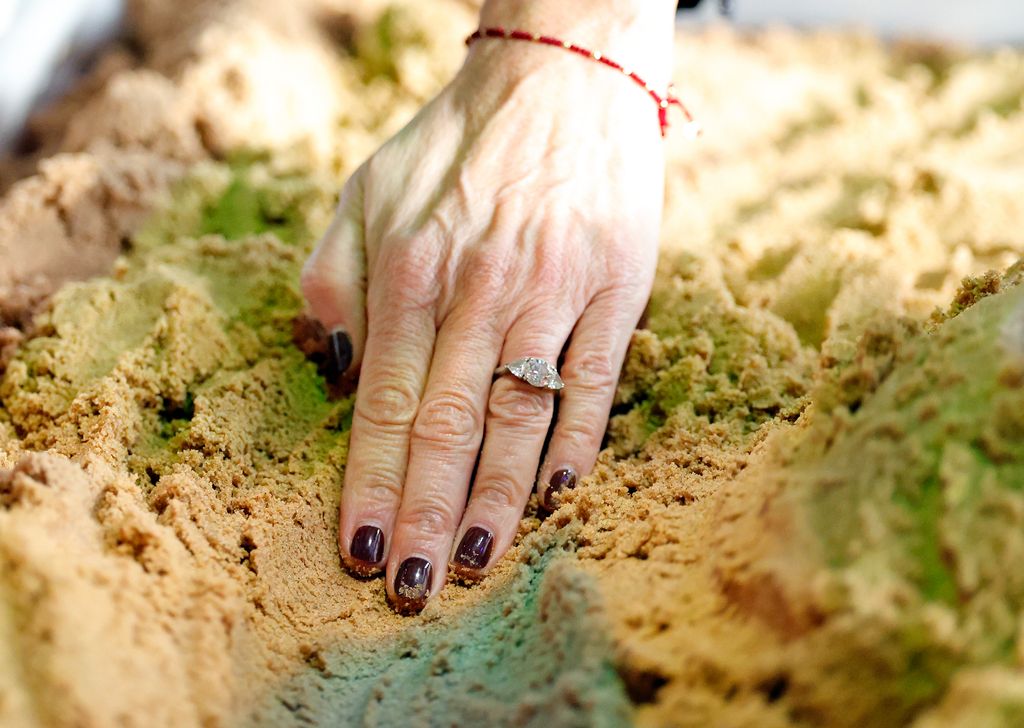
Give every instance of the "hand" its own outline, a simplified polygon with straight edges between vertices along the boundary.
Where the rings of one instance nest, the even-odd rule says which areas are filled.
[[[347,333],[334,339],[342,367],[361,368],[342,496],[339,543],[345,564],[363,575],[386,569],[387,594],[399,612],[416,612],[444,585],[448,562],[465,577],[483,575],[511,545],[535,481],[542,505],[556,507],[559,492],[591,470],[601,443],[617,379],[632,331],[649,297],[656,260],[663,191],[663,151],[655,107],[644,91],[611,70],[558,49],[498,41],[476,43],[456,79],[355,173],[343,190],[337,217],[303,270],[302,286],[313,312],[329,330]],[[507,374],[493,379],[497,365],[528,355],[556,362],[567,341],[559,415],[543,466],[537,470],[553,411],[554,392],[533,388]]]

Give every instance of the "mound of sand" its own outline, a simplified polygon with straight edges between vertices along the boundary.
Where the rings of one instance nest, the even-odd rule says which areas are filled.
[[[0,368],[0,724],[9,725],[439,724],[752,726],[1015,725],[1024,720],[1024,582],[1013,567],[1024,553],[1024,290],[1024,212],[1018,175],[1024,161],[1024,53],[973,55],[911,44],[887,47],[862,36],[771,31],[748,37],[720,28],[680,40],[677,82],[709,131],[698,145],[671,138],[663,253],[649,313],[634,337],[599,466],[549,518],[528,509],[516,547],[482,584],[449,586],[418,618],[400,618],[386,606],[380,580],[357,580],[342,570],[336,551],[336,516],[352,406],[352,394],[329,391],[304,333],[297,271],[327,223],[341,179],[452,74],[474,15],[467,5],[187,0],[173,5],[133,3],[133,43],[110,54],[74,95],[34,122],[39,152],[6,168],[11,185],[0,203]]]

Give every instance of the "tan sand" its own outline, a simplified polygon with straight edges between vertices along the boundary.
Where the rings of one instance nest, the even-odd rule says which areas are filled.
[[[623,725],[708,726],[1016,725],[1024,718],[1023,584],[1013,566],[1024,553],[1024,267],[1024,211],[1019,170],[1024,168],[1024,52],[969,54],[908,44],[890,49],[867,37],[774,30],[746,38],[723,28],[680,39],[677,82],[709,131],[697,145],[672,137],[662,262],[644,329],[636,331],[600,464],[555,514],[541,520],[531,505],[513,551],[481,585],[450,584],[419,618],[401,618],[387,609],[380,580],[358,580],[341,570],[335,547],[336,515],[352,397],[328,390],[306,339],[297,271],[326,223],[343,176],[451,74],[474,16],[468,5],[224,2],[134,3],[135,50],[117,49],[71,99],[35,122],[43,163],[0,199],[0,347],[0,638],[0,722],[4,725]],[[32,162],[8,166],[10,180]]]

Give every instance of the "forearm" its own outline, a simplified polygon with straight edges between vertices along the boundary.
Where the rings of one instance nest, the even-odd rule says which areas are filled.
[[[486,0],[481,12],[481,27],[499,26],[511,29],[515,28],[554,36],[602,53],[635,71],[658,88],[662,88],[670,81],[676,0]]]

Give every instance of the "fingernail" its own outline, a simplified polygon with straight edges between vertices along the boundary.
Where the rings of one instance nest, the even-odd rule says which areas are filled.
[[[378,527],[370,525],[359,526],[353,535],[349,549],[351,557],[369,566],[377,565],[383,559],[384,551],[384,540],[382,530]]]
[[[432,566],[430,562],[420,557],[410,557],[401,563],[395,578],[396,608],[400,613],[407,614],[419,612],[425,605],[430,592],[430,585],[432,574]]]
[[[572,489],[576,486],[577,476],[574,469],[567,467],[555,471],[550,478],[548,487],[544,494],[543,503],[544,507],[550,511],[554,511],[558,506],[559,495],[563,490]]]
[[[347,333],[342,330],[334,330],[328,338],[328,376],[334,379],[340,378],[351,367],[353,352],[351,340]]]
[[[474,525],[466,531],[460,543],[454,558],[456,564],[463,567],[476,570],[485,568],[489,561],[493,544],[493,533],[483,528]]]

